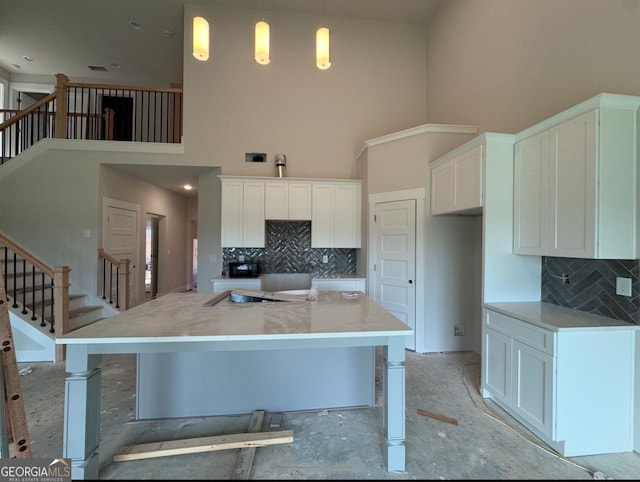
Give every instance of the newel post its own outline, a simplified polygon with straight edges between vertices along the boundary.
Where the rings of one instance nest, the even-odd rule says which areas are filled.
[[[55,138],[66,139],[67,135],[66,128],[67,120],[67,100],[68,96],[67,85],[69,81],[68,77],[64,74],[58,73],[56,76],[57,83],[56,84],[56,99],[55,132]]]
[[[118,283],[120,287],[118,298],[119,306],[121,310],[127,310],[129,307],[130,275],[130,259],[124,259],[119,261],[118,269],[119,277]]]
[[[67,266],[55,266],[53,280],[54,286],[53,295],[54,299],[53,312],[53,327],[55,331],[55,337],[61,336],[69,331],[69,273],[71,269]],[[56,361],[60,361],[65,359],[65,351],[63,345],[56,345]]]

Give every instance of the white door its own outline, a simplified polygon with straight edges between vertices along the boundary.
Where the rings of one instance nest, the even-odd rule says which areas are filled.
[[[104,226],[103,246],[106,252],[120,260],[130,259],[130,280],[129,302],[131,307],[135,306],[139,303],[137,282],[138,250],[138,227],[139,207],[119,201],[105,199],[103,210],[105,215]]]
[[[416,268],[416,203],[415,199],[375,203],[374,229],[375,237],[375,275],[374,300],[414,330],[414,335],[406,339],[406,349],[415,350],[416,284],[415,280]]]

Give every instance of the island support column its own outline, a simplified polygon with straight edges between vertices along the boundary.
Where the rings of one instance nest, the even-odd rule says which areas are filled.
[[[65,382],[64,428],[63,449],[63,458],[71,458],[72,468],[71,476],[73,480],[86,479],[98,479],[99,467],[99,456],[97,451],[99,444],[99,427],[101,376],[101,371],[98,367],[101,355],[88,355],[88,347],[84,345],[67,345],[66,370],[69,374]]]
[[[384,345],[383,386],[383,424],[386,443],[386,449],[384,454],[385,462],[388,471],[404,471],[406,458],[405,439],[405,337],[389,337],[388,345]]]

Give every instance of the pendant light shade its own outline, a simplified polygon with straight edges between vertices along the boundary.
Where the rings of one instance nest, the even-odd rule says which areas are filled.
[[[270,60],[269,55],[269,45],[270,29],[269,24],[263,21],[258,21],[255,26],[255,59],[257,63],[264,65],[269,64]]]
[[[330,58],[330,34],[329,29],[325,27],[322,27],[317,30],[316,35],[316,64],[319,69],[324,70],[328,69],[331,65]]]
[[[193,17],[193,56],[200,61],[208,60],[209,56],[209,24],[207,20],[202,17]]]

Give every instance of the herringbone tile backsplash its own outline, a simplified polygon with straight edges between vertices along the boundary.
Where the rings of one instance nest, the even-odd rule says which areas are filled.
[[[262,264],[262,273],[310,273],[314,275],[324,275],[356,273],[356,249],[345,249],[311,248],[311,221],[266,221],[265,230],[265,248],[223,248],[223,264],[226,271],[230,261],[237,261],[240,255],[244,255],[246,261],[258,262]],[[322,262],[324,254],[329,258],[327,263]]]
[[[639,269],[639,260],[602,260],[546,257],[542,257],[542,301],[574,309],[633,323],[640,324]],[[616,294],[616,277],[632,278],[632,296],[628,297]],[[566,273],[569,277],[569,283],[565,285],[559,277]]]

